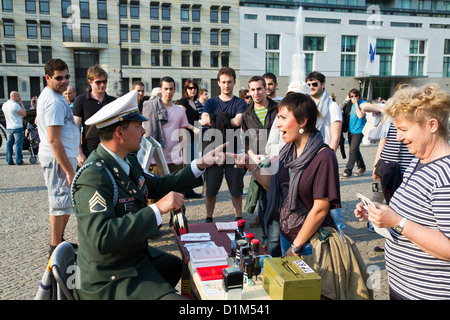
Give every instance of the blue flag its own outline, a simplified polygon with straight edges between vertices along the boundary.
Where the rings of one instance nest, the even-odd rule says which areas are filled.
[[[370,63],[373,63],[375,58],[375,54],[376,52],[375,48],[373,48],[371,42],[370,45],[369,51],[370,59]]]

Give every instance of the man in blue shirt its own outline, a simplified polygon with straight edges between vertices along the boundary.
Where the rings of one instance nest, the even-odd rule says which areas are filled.
[[[351,177],[353,168],[356,162],[358,169],[354,176],[360,176],[366,171],[366,167],[360,151],[360,145],[363,138],[363,134],[362,132],[366,123],[366,117],[365,112],[362,107],[362,104],[367,103],[366,101],[360,99],[360,91],[356,89],[352,89],[349,93],[349,96],[353,104],[351,108],[349,120],[348,138],[349,148],[349,156],[345,171],[342,175],[342,177],[347,178]]]
[[[235,141],[226,141],[230,143],[229,147],[236,146],[235,140],[241,141],[235,137],[235,133],[239,134],[242,119],[242,115],[247,106],[245,100],[234,96],[233,89],[236,82],[236,75],[234,69],[227,67],[219,69],[217,80],[221,91],[220,95],[207,100],[204,107],[200,123],[204,126],[220,130],[207,130],[204,136],[204,140],[214,141],[215,145],[221,145],[228,134]],[[224,173],[231,196],[236,219],[242,219],[242,204],[243,178],[245,171],[241,168],[234,168],[234,160],[225,162],[227,163],[222,166],[213,165],[205,170],[204,183],[206,212],[206,222],[212,222],[212,217],[216,201],[216,197],[221,185]],[[216,138],[221,134],[220,141],[213,140],[212,137]],[[206,146],[204,152],[207,152],[211,146]]]

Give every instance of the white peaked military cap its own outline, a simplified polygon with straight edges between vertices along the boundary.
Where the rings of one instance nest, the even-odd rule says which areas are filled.
[[[142,116],[139,111],[138,106],[138,101],[137,90],[132,90],[132,91],[113,101],[109,103],[103,107],[85,122],[86,125],[94,125],[98,128],[103,128],[118,122],[129,120],[136,121],[147,121],[148,119]]]

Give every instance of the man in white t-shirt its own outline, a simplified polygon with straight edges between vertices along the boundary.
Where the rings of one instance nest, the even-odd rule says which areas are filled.
[[[266,96],[273,100],[277,102],[281,101],[283,97],[277,95],[277,90],[278,86],[277,77],[272,73],[264,73],[263,77],[266,83],[266,88],[265,86],[266,92]]]
[[[20,95],[17,91],[12,91],[10,94],[10,99],[3,104],[2,109],[6,121],[7,137],[6,158],[8,165],[14,165],[13,158],[13,146],[15,143],[15,160],[16,165],[22,165],[23,161],[22,146],[24,137],[23,124],[22,117],[26,116],[26,111],[23,105]]]
[[[71,199],[71,185],[75,175],[80,139],[80,132],[74,119],[72,111],[62,95],[67,88],[70,77],[67,64],[59,59],[50,59],[45,65],[45,77],[47,84],[39,96],[37,106],[37,121],[40,140],[39,151],[39,158],[48,192],[51,235],[50,254],[59,243],[63,241],[63,234],[69,218],[73,211]]]
[[[322,128],[320,123],[318,120],[318,130],[324,133],[324,142],[327,144],[336,152],[339,145],[342,126],[342,112],[338,104],[332,100],[329,94],[325,89],[325,76],[318,72],[311,72],[306,78],[306,82],[310,88],[310,95],[315,102],[323,118],[323,124],[324,128]]]
[[[315,102],[323,118],[319,120],[316,125],[317,129],[324,134],[324,142],[332,149],[336,152],[339,145],[342,127],[342,111],[337,103],[333,101],[329,94],[325,89],[325,76],[318,72],[312,72],[306,76],[306,82],[310,89],[310,95]],[[343,220],[341,208],[329,210],[333,218],[339,231],[342,231],[345,227]]]

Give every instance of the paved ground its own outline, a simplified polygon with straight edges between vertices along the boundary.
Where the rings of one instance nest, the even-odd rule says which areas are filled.
[[[39,164],[31,165],[28,160],[29,152],[24,152],[25,166],[7,166],[5,156],[5,142],[0,149],[0,300],[29,300],[34,298],[40,281],[47,263],[49,239],[48,204],[46,188],[44,184],[41,168]],[[383,239],[378,235],[368,232],[365,223],[360,223],[354,218],[353,210],[357,202],[354,195],[356,191],[371,197],[371,171],[367,171],[363,176],[341,180],[341,192],[346,233],[356,241],[367,266],[371,272],[376,287],[374,291],[376,300],[388,300],[387,277],[385,267],[384,255],[374,252],[373,248],[377,245],[383,244]],[[225,181],[219,194],[214,217],[216,221],[226,221],[234,218],[230,198]],[[171,232],[166,223],[157,239],[152,240],[151,244],[179,256],[178,250]],[[203,222],[205,215],[204,198],[186,201],[188,219],[192,223]],[[77,242],[77,226],[75,217],[71,217],[65,235],[66,241]],[[376,150],[376,145],[362,146],[362,153],[368,167],[371,168]],[[339,171],[343,172],[346,161],[338,153]],[[244,213],[243,217],[248,221],[253,221],[254,214]],[[260,237],[260,228],[253,228],[256,238]],[[250,179],[248,175],[244,178],[247,186]],[[201,187],[195,190],[201,192]],[[163,219],[167,223],[167,216]]]

